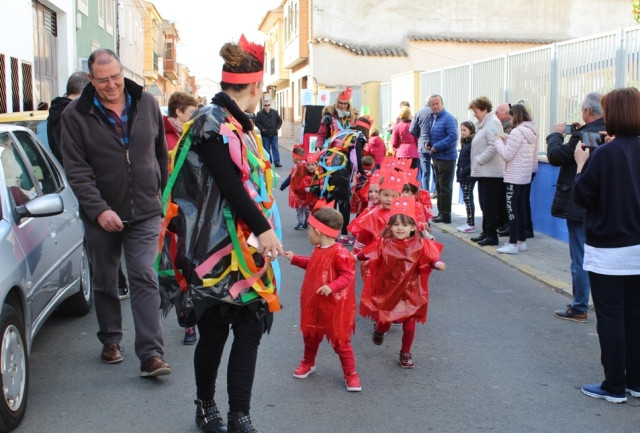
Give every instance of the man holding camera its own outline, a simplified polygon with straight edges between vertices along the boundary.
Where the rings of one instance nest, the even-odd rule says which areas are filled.
[[[260,131],[263,143],[264,149],[269,153],[271,162],[277,167],[281,167],[278,143],[278,131],[282,124],[282,119],[276,110],[271,108],[271,101],[265,100],[263,104],[263,109],[258,112],[255,118],[255,125]]]
[[[585,210],[574,202],[571,191],[577,169],[574,157],[574,152],[583,132],[598,132],[606,130],[603,114],[603,110],[600,102],[602,95],[598,93],[589,93],[582,104],[581,111],[585,124],[580,127],[576,124],[567,144],[564,144],[566,124],[556,124],[552,133],[546,138],[547,146],[547,158],[551,165],[560,167],[557,181],[555,194],[551,209],[551,214],[556,217],[566,219],[570,250],[573,300],[565,309],[556,310],[554,314],[557,318],[579,322],[587,322],[590,285],[588,274],[583,268],[585,233],[583,224],[584,220]]]

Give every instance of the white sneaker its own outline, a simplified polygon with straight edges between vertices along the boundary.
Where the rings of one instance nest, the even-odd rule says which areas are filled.
[[[513,254],[517,254],[518,252],[518,247],[515,245],[509,243],[505,243],[504,245],[496,250],[498,253]]]
[[[467,225],[466,229],[462,232],[467,233],[472,233],[476,232],[476,230],[475,226],[469,226]]]
[[[517,244],[517,248],[519,252],[523,252],[528,250],[526,242],[521,243]]]
[[[465,232],[465,230],[469,227],[468,224],[464,224],[459,226],[456,228],[459,232]]]

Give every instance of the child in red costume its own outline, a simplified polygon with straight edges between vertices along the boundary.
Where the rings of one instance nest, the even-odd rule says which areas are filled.
[[[322,207],[313,211],[308,221],[309,225],[308,237],[311,244],[315,247],[311,257],[296,256],[290,251],[286,251],[284,255],[296,266],[306,269],[300,294],[301,322],[300,328],[303,334],[304,346],[303,360],[293,373],[296,378],[305,378],[316,369],[316,356],[321,341],[326,337],[339,357],[342,365],[347,391],[361,391],[361,386],[355,365],[355,359],[350,341],[355,329],[355,259],[345,247],[335,241],[340,232],[343,220],[342,215],[337,211],[328,207]]]
[[[373,319],[376,324],[372,338],[375,345],[382,345],[385,333],[389,330],[392,322],[401,321],[403,326],[403,333],[399,361],[402,368],[413,368],[412,356],[410,352],[415,333],[416,322],[425,323],[427,318],[428,296],[428,278],[432,269],[444,270],[446,266],[439,258],[443,246],[421,237],[415,222],[415,199],[411,197],[402,197],[395,200],[391,212],[392,216],[381,238],[357,255],[359,260],[367,260],[362,264],[366,268],[364,284],[360,305],[360,314]]]
[[[431,208],[427,208],[424,204],[420,202],[418,198],[419,192],[419,182],[416,178],[417,173],[417,169],[413,169],[406,172],[406,182],[402,189],[401,196],[406,197],[414,197],[416,209],[416,221],[419,231],[422,232],[423,237],[433,240],[433,238],[429,224],[433,216],[431,212]]]
[[[375,161],[372,155],[365,155],[362,159],[363,166],[365,170],[366,179],[364,181],[360,180],[354,183],[352,188],[351,203],[351,213],[358,215],[368,207],[368,201],[367,194],[369,183],[375,169]]]
[[[318,167],[317,162],[317,154],[308,154],[302,164],[298,164],[295,168],[295,173],[291,174],[289,203],[294,205],[296,212],[298,223],[294,230],[300,230],[307,229],[307,222],[310,212],[317,200],[317,196],[310,192],[310,188]]]
[[[394,170],[391,171],[381,171],[379,176],[380,194],[379,192],[380,206],[368,212],[364,212],[351,222],[348,228],[350,232],[354,235],[356,239],[353,251],[355,255],[368,245],[379,239],[390,218],[390,210],[393,199],[399,196],[404,184],[404,175]]]
[[[370,137],[364,149],[365,154],[368,154],[373,156],[375,160],[375,167],[380,168],[383,161],[386,155],[387,150],[384,142],[380,136],[380,131],[376,128],[371,128],[370,133]]]

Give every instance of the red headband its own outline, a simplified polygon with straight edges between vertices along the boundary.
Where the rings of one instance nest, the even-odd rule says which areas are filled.
[[[340,230],[332,228],[323,223],[318,220],[311,214],[308,218],[308,223],[322,234],[328,236],[332,238],[336,238],[339,234]]]
[[[248,84],[262,81],[263,77],[263,71],[259,71],[250,73],[237,73],[226,71],[222,71],[221,81],[225,83],[232,84]]]
[[[370,129],[371,128],[371,124],[367,123],[363,121],[358,120],[355,122],[355,126],[359,126],[362,127],[366,129]]]

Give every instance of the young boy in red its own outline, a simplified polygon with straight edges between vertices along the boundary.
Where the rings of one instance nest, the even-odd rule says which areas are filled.
[[[318,167],[316,153],[311,153],[306,156],[306,160],[302,164],[298,164],[295,169],[295,174],[292,172],[290,184],[290,207],[293,202],[296,212],[298,223],[294,230],[300,230],[307,229],[307,222],[310,212],[317,200],[317,196],[310,192],[311,186]]]
[[[315,247],[311,257],[295,255],[292,251],[286,251],[284,255],[293,265],[306,269],[302,285],[300,298],[301,320],[300,328],[303,334],[304,348],[303,360],[293,373],[294,377],[303,379],[316,369],[316,357],[320,343],[326,337],[339,357],[342,365],[347,390],[352,392],[361,391],[360,379],[356,371],[355,359],[350,341],[355,329],[355,259],[345,247],[336,242],[342,226],[343,218],[339,212],[329,207],[322,207],[313,211],[308,220],[309,225],[308,238],[311,244]]]

